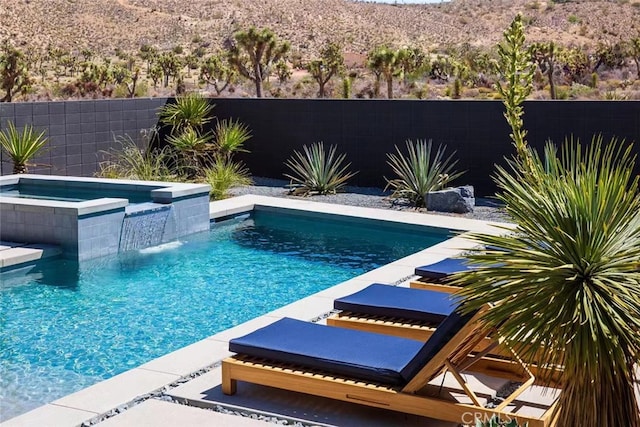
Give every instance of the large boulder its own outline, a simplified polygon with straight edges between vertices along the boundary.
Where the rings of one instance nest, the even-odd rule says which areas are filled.
[[[428,192],[425,196],[425,203],[428,210],[443,212],[464,213],[472,212],[475,205],[474,191],[473,186],[460,186],[462,187],[448,188],[443,190]]]

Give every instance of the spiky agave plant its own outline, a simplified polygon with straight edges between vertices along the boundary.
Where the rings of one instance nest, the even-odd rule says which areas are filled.
[[[216,124],[215,135],[215,143],[218,153],[226,157],[230,157],[237,152],[247,152],[243,144],[251,138],[251,132],[248,127],[238,120],[228,119],[230,120],[221,120]]]
[[[323,142],[312,143],[310,146],[303,145],[303,153],[295,150],[292,157],[285,161],[285,164],[293,173],[284,175],[292,180],[292,182],[301,185],[302,195],[317,194],[333,194],[339,191],[346,185],[347,181],[357,173],[348,171],[351,163],[344,164],[346,156],[345,154],[336,155],[337,146],[329,146],[328,152],[324,147]]]
[[[198,131],[202,130],[202,127],[211,120],[211,115],[214,105],[209,103],[209,100],[197,93],[190,93],[183,96],[176,97],[174,103],[169,103],[163,106],[158,113],[160,122],[165,125],[172,126],[172,133],[179,133],[188,128],[191,128]]]
[[[519,162],[513,161],[510,170],[498,168],[496,181],[501,191],[499,198],[506,204],[506,211],[517,226],[516,231],[500,236],[476,234],[472,237],[482,244],[502,248],[468,255],[469,260],[482,268],[455,276],[454,282],[465,287],[460,293],[465,309],[470,310],[488,302],[498,303],[487,315],[485,320],[497,327],[524,359],[548,366],[563,366],[557,425],[589,427],[610,426],[640,427],[640,414],[633,386],[638,379],[635,370],[640,358],[640,207],[639,178],[633,176],[634,159],[631,155],[631,147],[612,141],[604,146],[601,138],[595,138],[587,149],[572,141],[567,141],[559,153],[550,143],[545,149],[546,159],[542,160],[533,151],[530,157],[532,169],[523,171]],[[542,345],[550,351],[539,352]]]
[[[22,174],[28,172],[29,161],[40,152],[43,150],[48,140],[45,136],[44,130],[39,133],[35,132],[33,126],[29,125],[25,126],[21,131],[17,130],[13,122],[8,122],[7,130],[0,132],[0,145],[12,160],[13,164],[13,174]]]
[[[393,153],[387,154],[388,162],[397,178],[391,180],[387,179],[387,185],[385,189],[391,188],[393,191],[390,197],[396,199],[401,198],[409,200],[415,207],[422,207],[426,204],[424,198],[426,193],[444,188],[448,183],[461,176],[465,172],[460,172],[453,170],[458,161],[453,159],[454,153],[445,158],[446,146],[439,146],[432,156],[432,141],[419,140],[415,143],[411,140],[406,140],[407,155],[405,156],[399,148],[395,146],[397,154]]]

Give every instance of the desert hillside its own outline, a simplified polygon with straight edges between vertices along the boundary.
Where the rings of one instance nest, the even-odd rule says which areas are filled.
[[[179,44],[187,44],[197,35],[214,46],[219,45],[237,30],[252,25],[271,28],[282,38],[290,41],[294,50],[299,50],[303,57],[313,55],[327,39],[340,42],[347,52],[364,53],[373,46],[387,42],[399,46],[406,44],[431,49],[454,43],[469,42],[475,45],[493,45],[499,40],[502,31],[517,12],[522,12],[529,22],[528,36],[531,41],[550,40],[587,47],[601,40],[615,41],[636,36],[640,33],[640,0],[607,0],[559,2],[530,0],[454,0],[449,3],[421,5],[399,5],[358,2],[346,0],[43,0],[0,0],[0,39],[11,38],[17,45],[43,49],[50,44],[64,49],[79,50],[86,48],[105,54],[112,53],[116,47],[133,52],[144,43],[167,49]]]

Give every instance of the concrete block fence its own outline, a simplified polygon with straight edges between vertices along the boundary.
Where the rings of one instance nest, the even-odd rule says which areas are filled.
[[[44,129],[49,140],[48,151],[33,160],[38,166],[28,168],[30,173],[75,176],[92,176],[99,170],[99,162],[103,160],[102,152],[120,145],[114,142],[115,137],[127,134],[136,140],[142,129],[147,129],[157,124],[157,109],[166,103],[166,98],[150,98],[142,99],[90,100],[50,102],[15,103],[0,103],[0,130],[5,129],[9,120],[19,128],[31,123],[39,131]],[[11,174],[12,164],[6,154],[0,154],[2,175]]]
[[[250,128],[253,136],[246,145],[250,152],[239,156],[255,176],[283,178],[285,160],[305,144],[322,141],[327,145],[336,145],[352,164],[352,169],[360,171],[350,182],[362,186],[385,186],[384,177],[392,177],[386,154],[394,151],[395,144],[403,148],[407,139],[431,139],[435,145],[445,144],[449,153],[455,151],[459,169],[467,171],[457,184],[472,184],[479,196],[491,195],[496,191],[491,176],[497,164],[504,164],[504,158],[514,153],[509,137],[509,129],[503,116],[504,107],[500,101],[478,100],[424,100],[246,99],[217,98],[210,101],[216,105],[212,113],[220,119],[231,118],[240,120]],[[116,147],[114,136],[127,134],[136,140],[142,130],[157,125],[157,110],[170,100],[163,98],[142,99],[94,100],[0,104],[0,130],[10,119],[20,126],[31,123],[37,128],[45,129],[50,140],[50,150],[34,161],[52,166],[30,168],[31,172],[43,174],[86,176],[94,175],[102,158],[101,151]],[[530,144],[540,150],[548,139],[560,144],[568,135],[589,142],[594,134],[601,134],[607,141],[613,136],[636,143],[635,152],[640,154],[640,101],[527,101],[524,118]],[[11,164],[3,154],[2,174],[11,174]]]

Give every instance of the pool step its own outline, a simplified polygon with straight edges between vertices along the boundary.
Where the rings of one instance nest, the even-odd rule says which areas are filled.
[[[59,255],[63,252],[58,246],[46,244],[32,244],[12,242],[0,241],[0,268],[10,267],[25,263],[39,260]]]

